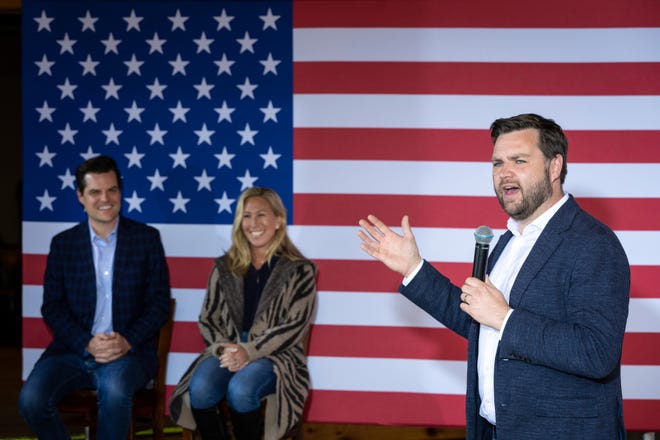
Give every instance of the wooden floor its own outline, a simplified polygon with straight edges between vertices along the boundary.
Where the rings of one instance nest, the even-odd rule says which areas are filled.
[[[439,429],[419,427],[399,427],[364,425],[328,424],[305,423],[303,436],[305,440],[454,440],[465,440],[465,433],[463,429]],[[21,384],[21,352],[19,347],[0,347],[0,440],[11,439],[30,438],[31,434],[29,430],[18,414],[16,401]],[[642,433],[629,433],[629,440],[651,440],[655,438],[649,435],[644,437]],[[173,432],[168,435],[168,439],[180,438],[180,434]],[[171,427],[172,431],[176,429],[175,425]]]

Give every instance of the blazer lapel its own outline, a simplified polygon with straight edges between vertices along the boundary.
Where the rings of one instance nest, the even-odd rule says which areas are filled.
[[[76,263],[77,267],[73,269],[76,270],[80,273],[86,275],[81,278],[85,280],[84,284],[86,284],[84,291],[94,293],[93,304],[95,304],[96,298],[96,278],[94,266],[94,257],[93,257],[89,226],[88,222],[83,222],[78,225],[77,236],[78,244],[82,252],[82,258]]]
[[[561,244],[563,240],[563,232],[568,228],[579,208],[578,207],[572,196],[568,200],[550,220],[542,232],[527,258],[523,264],[519,273],[512,287],[509,300],[510,307],[516,308],[520,303],[528,286],[551,256]]]
[[[504,249],[509,241],[513,236],[511,232],[507,230],[505,233],[500,236],[495,247],[491,253],[488,259],[487,268],[487,272],[489,275],[493,268],[495,263],[499,258]]]

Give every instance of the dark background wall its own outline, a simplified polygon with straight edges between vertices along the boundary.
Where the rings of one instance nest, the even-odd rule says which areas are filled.
[[[22,147],[21,68],[21,46],[20,15],[19,11],[2,9],[0,13],[0,228],[0,345],[11,345],[20,346],[21,300],[21,213]]]

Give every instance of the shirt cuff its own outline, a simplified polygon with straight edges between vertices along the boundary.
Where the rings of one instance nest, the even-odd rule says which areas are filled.
[[[406,286],[410,283],[421,269],[423,265],[424,261],[423,258],[420,262],[412,272],[409,276],[404,277],[402,283],[405,287]]]
[[[501,328],[499,332],[499,339],[501,340],[505,327],[509,319],[514,310],[515,309],[510,309],[507,313],[503,321]]]

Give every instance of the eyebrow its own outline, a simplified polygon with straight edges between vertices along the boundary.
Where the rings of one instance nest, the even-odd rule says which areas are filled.
[[[505,160],[503,159],[511,160],[515,160],[515,159],[531,157],[531,154],[527,153],[515,153],[507,156],[504,159],[498,156],[492,156],[492,160]]]

